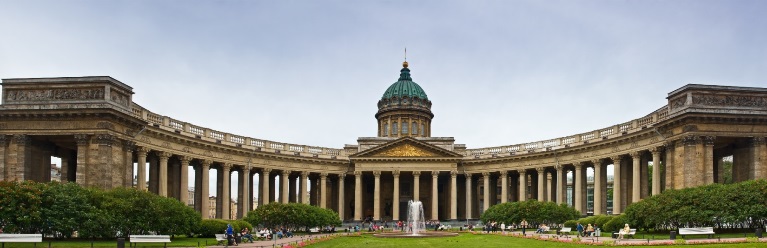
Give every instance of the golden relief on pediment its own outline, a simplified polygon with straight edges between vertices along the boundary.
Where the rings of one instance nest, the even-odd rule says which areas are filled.
[[[440,156],[437,154],[409,144],[405,144],[403,145],[397,146],[372,155],[372,156],[377,157],[433,157]]]

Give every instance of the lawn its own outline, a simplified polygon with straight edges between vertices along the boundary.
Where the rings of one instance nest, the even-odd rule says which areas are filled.
[[[424,248],[428,247],[449,248],[490,247],[517,247],[532,248],[536,247],[557,248],[580,247],[586,247],[586,245],[581,245],[529,239],[496,235],[484,235],[464,233],[456,237],[438,238],[378,238],[368,234],[359,236],[340,237],[308,246],[312,248],[333,247],[363,247],[367,248],[386,247],[413,247]],[[767,243],[743,243],[740,244],[693,245],[694,248],[735,247],[763,247],[767,248]],[[667,246],[652,246],[655,247],[669,247]]]

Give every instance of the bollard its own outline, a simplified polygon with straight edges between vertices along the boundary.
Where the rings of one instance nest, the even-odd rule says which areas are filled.
[[[755,232],[755,236],[758,238],[762,238],[762,229],[760,228],[756,228]]]
[[[118,238],[117,241],[117,248],[124,248],[125,240],[124,238]]]
[[[676,231],[671,231],[670,234],[670,240],[675,240],[676,238],[676,233],[677,235]]]

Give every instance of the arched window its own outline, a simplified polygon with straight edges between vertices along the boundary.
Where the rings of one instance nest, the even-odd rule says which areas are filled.
[[[408,134],[408,124],[407,122],[403,122],[402,125],[402,133],[404,134]]]
[[[418,126],[416,122],[413,122],[412,125],[412,133],[414,134],[418,134]]]
[[[398,134],[398,124],[397,122],[393,122],[392,127],[392,135],[394,135]]]
[[[384,123],[384,127],[382,128],[384,128],[383,132],[383,136],[388,136],[389,134],[389,132],[388,123]]]
[[[425,135],[426,134],[425,131],[425,126],[422,122],[420,129],[421,133]]]

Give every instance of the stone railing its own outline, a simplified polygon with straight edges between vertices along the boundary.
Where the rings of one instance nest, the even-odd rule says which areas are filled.
[[[476,159],[502,157],[533,153],[550,151],[554,149],[568,148],[591,143],[636,132],[651,127],[655,124],[668,118],[668,106],[666,105],[646,116],[627,122],[589,132],[553,139],[535,142],[530,142],[521,144],[471,149],[466,149],[464,156],[468,159]]]
[[[151,112],[135,103],[132,103],[131,114],[135,117],[146,121],[151,125],[155,127],[182,135],[207,141],[249,150],[267,152],[272,152],[278,154],[289,155],[313,158],[338,159],[348,159],[347,153],[340,149],[301,145],[278,142],[247,137],[218,131],[202,127]]]

